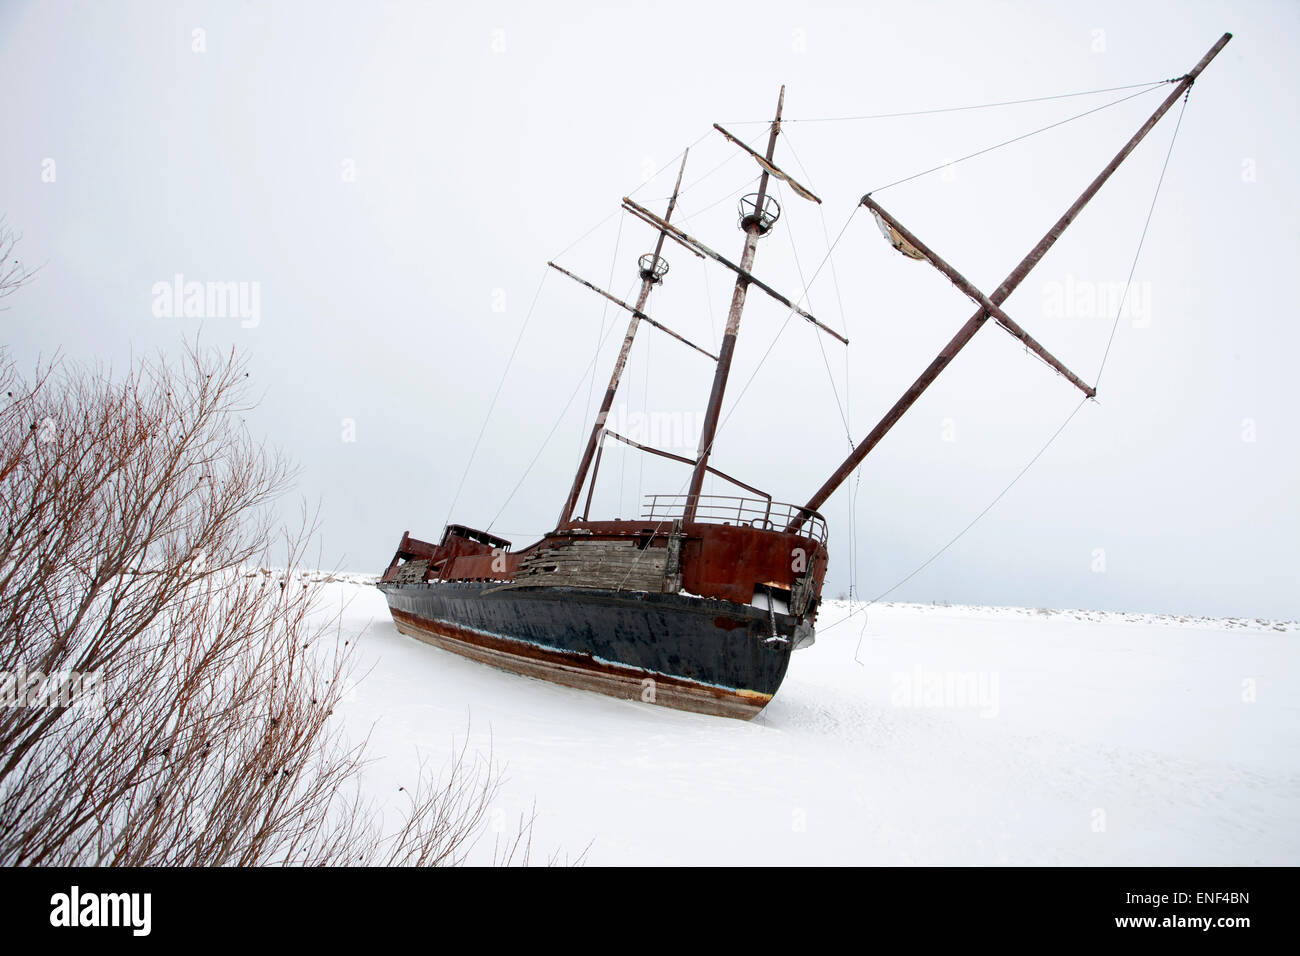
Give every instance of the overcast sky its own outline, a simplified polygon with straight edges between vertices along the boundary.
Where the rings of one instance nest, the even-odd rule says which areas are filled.
[[[0,137],[1,209],[39,275],[0,312],[4,338],[22,365],[52,354],[114,363],[194,337],[244,350],[263,400],[251,424],[303,465],[300,494],[322,506],[325,562],[377,573],[404,530],[435,540],[448,516],[526,544],[554,525],[627,317],[544,265],[549,257],[622,297],[635,295],[635,259],[654,244],[651,229],[617,212],[625,194],[661,212],[682,149],[691,146],[678,222],[727,257],[740,258],[735,198],[754,187],[759,169],[710,127],[714,121],[759,144],[782,83],[788,120],[775,159],[825,200],[820,208],[782,189],[785,216],[759,247],[754,273],[793,298],[805,288],[809,310],[851,339],[848,349],[751,289],[713,464],[784,501],[804,502],[972,313],[971,303],[928,265],[898,256],[855,202],[865,192],[1139,91],[1135,89],[991,109],[884,119],[844,119],[1128,86],[1183,75],[1226,30],[1235,37],[1193,89],[1098,391],[1038,462],[961,540],[891,595],[891,599],[1280,617],[1300,616],[1300,432],[1296,417],[1297,144],[1295,58],[1300,45],[1300,7],[1293,3],[713,4],[180,3],[0,3],[4,130]],[[990,323],[824,508],[832,538],[827,593],[874,597],[917,569],[1000,493],[1079,403],[1080,394]],[[1166,85],[1024,141],[874,194],[926,242],[989,294],[1170,90]],[[1007,311],[1086,381],[1095,381],[1180,109],[1174,108],[1006,305]],[[707,359],[643,326],[614,416],[629,431],[654,423],[656,443],[689,455],[713,372]],[[715,350],[734,277],[669,243],[670,277],[651,297],[648,314]],[[686,468],[610,447],[604,458],[592,516],[634,515],[640,494],[684,491]],[[239,282],[245,308],[202,318],[166,314],[176,276],[184,282]],[[519,348],[458,499],[455,492],[514,346]]]

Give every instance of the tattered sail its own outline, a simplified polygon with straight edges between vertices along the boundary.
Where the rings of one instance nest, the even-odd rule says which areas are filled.
[[[727,139],[748,153],[766,173],[788,184],[796,194],[805,199],[820,204],[822,200],[778,167],[767,157],[757,152],[718,124],[714,124],[714,128],[724,135]]]
[[[907,257],[916,260],[928,261],[926,256],[883,219],[881,215],[874,210],[870,210],[881,232],[894,248]]]

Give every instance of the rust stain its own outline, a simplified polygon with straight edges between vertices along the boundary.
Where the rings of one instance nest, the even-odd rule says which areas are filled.
[[[647,678],[653,682],[654,693],[652,703],[703,714],[749,720],[771,700],[771,695],[749,689],[727,689],[597,661],[587,655],[569,654],[479,633],[446,622],[426,620],[394,608],[391,613],[399,631],[445,650],[517,674],[624,699],[642,700]]]

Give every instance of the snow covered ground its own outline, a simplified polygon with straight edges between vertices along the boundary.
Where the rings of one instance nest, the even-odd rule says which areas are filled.
[[[748,723],[621,701],[503,673],[399,635],[381,594],[359,577],[322,581],[325,607],[344,608],[344,630],[359,635],[358,680],[338,713],[350,733],[372,735],[365,788],[383,807],[400,807],[398,787],[413,785],[421,758],[439,767],[469,730],[472,746],[505,762],[507,779],[479,859],[490,858],[492,829],[505,830],[536,802],[535,859],[557,848],[597,864],[1300,864],[1300,626],[1293,622],[1197,619],[1087,612],[877,604],[831,630],[848,606],[827,602],[816,646],[796,653],[782,690],[758,718]]]

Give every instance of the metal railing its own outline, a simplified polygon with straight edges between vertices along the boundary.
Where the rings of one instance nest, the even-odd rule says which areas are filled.
[[[827,539],[827,528],[825,520],[819,513],[798,505],[776,502],[766,499],[711,495],[702,495],[697,498],[695,518],[698,522],[749,526],[763,530],[782,531],[797,517],[801,519],[800,534],[824,545]],[[669,522],[682,516],[690,496],[683,494],[653,494],[645,496],[645,508],[642,515],[644,521]]]

